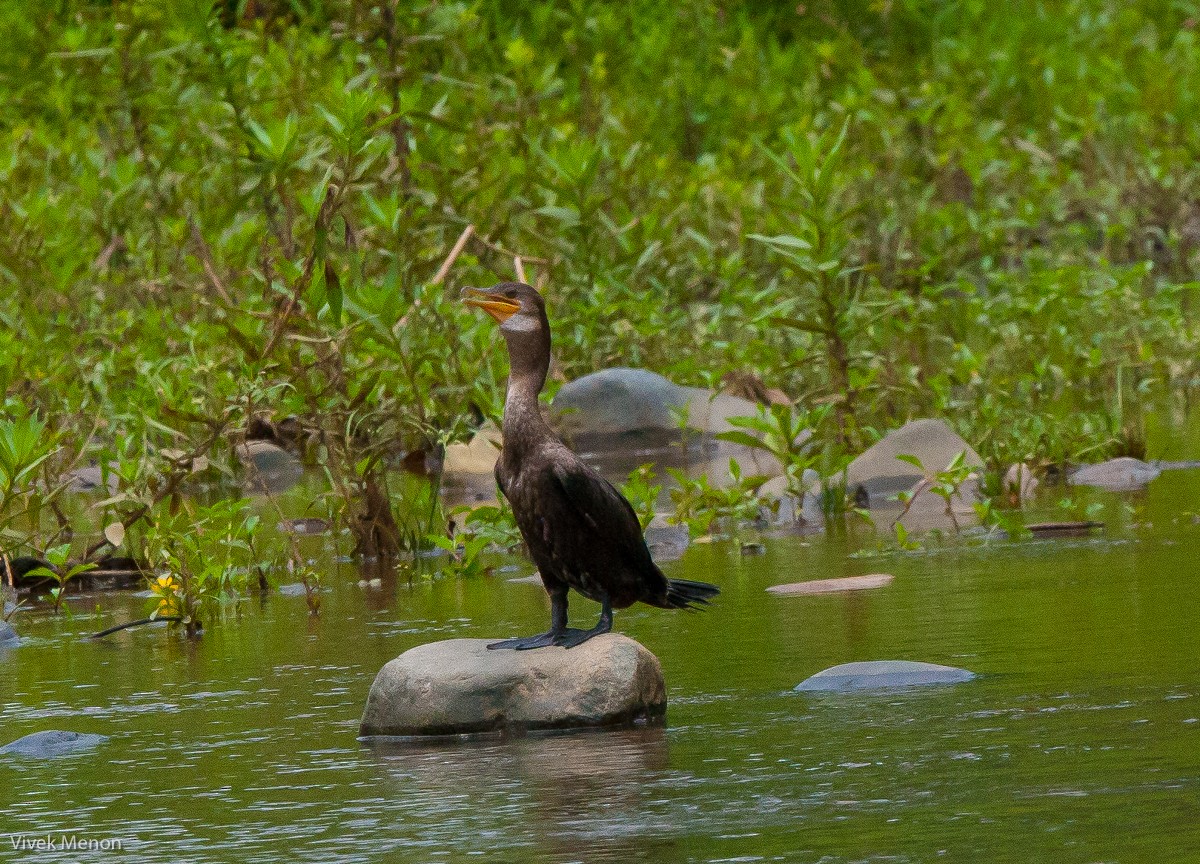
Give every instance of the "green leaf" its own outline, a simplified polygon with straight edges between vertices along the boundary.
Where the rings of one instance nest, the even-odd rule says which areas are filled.
[[[756,449],[767,449],[759,438],[747,432],[736,430],[730,430],[714,435],[719,440],[726,441],[732,443],[737,444]]]
[[[749,234],[747,238],[763,243],[774,246],[804,250],[811,250],[812,244],[802,238],[791,235],[780,235],[770,236],[758,234]]]

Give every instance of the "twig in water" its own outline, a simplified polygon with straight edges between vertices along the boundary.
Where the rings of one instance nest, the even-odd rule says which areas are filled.
[[[158,617],[141,619],[116,625],[96,633],[87,638],[98,639],[107,636],[125,629],[157,622],[182,622],[182,616],[162,616]]]

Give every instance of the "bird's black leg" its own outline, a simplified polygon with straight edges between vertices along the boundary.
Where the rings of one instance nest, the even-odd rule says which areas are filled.
[[[613,616],[610,600],[607,595],[602,598],[602,609],[598,623],[592,628],[588,630],[582,630],[571,628],[566,629],[556,639],[553,644],[559,645],[565,648],[575,647],[595,636],[610,632],[612,628]]]
[[[545,633],[528,637],[519,637],[488,644],[487,649],[492,650],[501,650],[505,649],[526,650],[550,646],[558,644],[557,640],[567,631],[567,587],[564,583],[560,589],[556,587],[550,594],[552,607],[551,612],[552,620],[551,629]]]

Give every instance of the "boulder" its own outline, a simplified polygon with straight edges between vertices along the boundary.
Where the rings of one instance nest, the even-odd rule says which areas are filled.
[[[1131,457],[1121,457],[1097,464],[1083,466],[1070,475],[1069,482],[1074,485],[1089,486],[1112,491],[1130,491],[1142,488],[1162,473],[1159,467]]]
[[[886,660],[845,663],[819,672],[797,685],[794,690],[804,692],[843,692],[861,690],[901,688],[922,685],[959,683],[971,680],[976,677],[975,673],[960,668],[928,663],[898,660]]]
[[[248,440],[234,447],[236,456],[246,469],[250,488],[275,493],[284,492],[299,481],[304,471],[303,465],[292,453],[269,441],[263,440]]]
[[[552,416],[559,431],[567,437],[592,436],[611,436],[646,430],[679,430],[681,413],[686,418],[684,425],[697,432],[714,434],[732,429],[727,419],[737,416],[755,416],[759,406],[750,400],[701,388],[679,386],[663,376],[646,370],[618,367],[598,371],[566,384],[557,392],[552,404]]]
[[[16,647],[20,642],[20,637],[7,621],[0,621],[0,648]]]
[[[895,577],[890,574],[870,574],[858,576],[817,580],[771,586],[766,589],[769,593],[780,595],[815,595],[874,589],[890,584]]]
[[[116,471],[119,466],[117,462],[109,462],[107,470],[99,465],[93,465],[76,468],[66,473],[62,478],[70,491],[102,491],[110,494],[116,494],[119,488],[119,478]]]
[[[928,477],[946,468],[958,453],[965,451],[965,465],[974,468],[983,468],[983,462],[974,449],[942,420],[923,419],[909,422],[899,429],[891,432],[855,459],[847,468],[846,478],[850,488],[862,485],[870,496],[885,492],[893,494],[910,488],[922,479],[921,471],[911,464],[896,458],[900,455],[914,456],[920,460]]]
[[[34,758],[51,758],[93,748],[107,741],[108,737],[103,735],[54,730],[49,730],[28,735],[0,748],[0,755],[15,755]]]
[[[470,504],[493,503],[499,499],[493,472],[502,444],[502,433],[490,419],[482,424],[469,442],[452,444],[446,447],[443,463],[443,491],[449,500]]]
[[[563,434],[574,437],[580,434],[613,435],[648,429],[676,429],[680,426],[675,414],[687,405],[686,389],[657,374],[646,370],[620,367],[601,370],[564,384],[553,399],[552,408],[555,423]]]
[[[660,664],[653,654],[631,638],[606,633],[570,650],[556,647],[524,651],[505,650],[489,651],[486,646],[494,639],[454,639],[414,647],[385,665],[372,684],[361,721],[360,734],[417,736],[615,726],[663,722],[666,705],[665,687]]]
[[[960,452],[965,453],[964,464],[974,469],[983,468],[983,462],[975,450],[943,421],[935,419],[913,420],[890,433],[858,457],[848,466],[846,474],[847,486],[856,499],[871,509],[899,510],[901,506],[896,499],[897,493],[916,489],[919,483],[945,469]],[[947,528],[951,522],[945,515],[945,500],[925,489],[916,495],[903,520],[908,529]],[[961,524],[974,516],[973,504],[980,500],[978,480],[973,477],[964,482],[952,502],[952,509]],[[899,459],[900,454],[914,456],[922,462],[924,474],[914,465]]]

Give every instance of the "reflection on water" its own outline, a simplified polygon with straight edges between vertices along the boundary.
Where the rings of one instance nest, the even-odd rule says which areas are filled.
[[[645,854],[644,839],[670,828],[647,820],[646,814],[655,783],[668,768],[668,744],[662,728],[558,735],[536,735],[505,741],[446,741],[430,744],[371,738],[367,745],[377,760],[383,778],[396,795],[425,805],[443,826],[455,819],[453,802],[467,802],[470,809],[483,808],[492,816],[504,814],[520,826],[520,843],[557,861],[600,839],[590,861],[638,861]],[[462,814],[468,822],[475,814]]]

